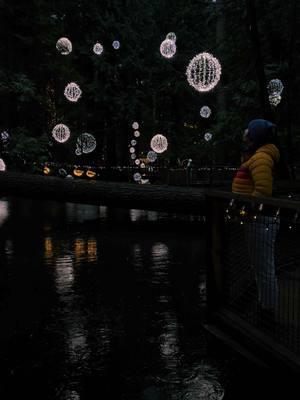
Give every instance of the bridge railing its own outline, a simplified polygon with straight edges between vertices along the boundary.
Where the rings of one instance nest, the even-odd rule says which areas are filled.
[[[265,353],[269,357],[282,361],[300,372],[300,201],[271,198],[253,198],[208,190],[206,195],[207,237],[207,298],[209,323],[230,334],[239,344],[243,343],[255,353],[259,348],[260,355]],[[272,236],[275,241],[275,251],[272,250]],[[275,277],[271,270],[275,262]]]

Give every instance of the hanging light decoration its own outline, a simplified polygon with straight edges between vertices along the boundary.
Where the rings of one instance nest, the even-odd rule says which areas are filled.
[[[150,160],[148,161],[152,163],[156,161],[157,159],[157,153],[154,151],[149,151],[147,154],[147,159]]]
[[[279,79],[272,79],[268,84],[267,88],[269,93],[269,95],[281,95],[282,92],[284,88],[282,81]]]
[[[160,52],[163,57],[167,58],[171,58],[175,55],[176,51],[176,45],[175,41],[168,39],[166,39],[161,43],[160,48]]]
[[[136,146],[137,142],[137,141],[133,139],[132,141],[131,139],[131,144],[132,146]]]
[[[135,131],[136,130],[139,129],[139,125],[138,122],[133,122],[132,127]]]
[[[91,152],[95,150],[97,143],[95,138],[92,134],[86,133],[82,133],[84,134],[79,135],[77,139],[76,146],[76,148],[80,150],[81,152],[86,154]]]
[[[137,156],[136,155],[135,153],[131,153],[131,159],[134,160],[135,160]]]
[[[67,38],[65,37],[59,38],[56,44],[56,47],[60,54],[65,55],[67,55],[71,53],[72,51],[72,45],[71,41]]]
[[[210,108],[207,106],[203,106],[200,110],[200,116],[203,118],[209,118],[211,114],[212,113]]]
[[[135,148],[134,147],[130,147],[129,150],[130,153],[135,153]]]
[[[150,145],[151,149],[157,153],[162,153],[167,150],[168,144],[167,138],[164,136],[160,134],[156,134],[151,140]]]
[[[6,171],[6,165],[3,159],[1,157],[0,160],[0,172],[2,172]]]
[[[84,173],[84,171],[78,168],[76,168],[73,170],[73,174],[78,177],[81,177]]]
[[[64,94],[67,99],[72,102],[77,102],[78,100],[81,96],[82,92],[79,86],[79,85],[74,82],[71,82],[65,87]]]
[[[191,60],[187,68],[186,72],[188,83],[195,89],[200,92],[206,92],[212,90],[218,83],[220,79],[221,75],[221,66],[218,60],[209,53],[204,52],[197,55]]]
[[[207,132],[206,134],[205,132],[204,138],[207,142],[211,140],[213,135],[209,132]]]
[[[52,135],[57,142],[63,143],[67,141],[69,139],[70,135],[70,130],[66,125],[62,124],[59,124],[55,126],[52,131]]]
[[[48,166],[44,166],[43,171],[43,172],[45,175],[49,175],[51,171],[49,167]]]
[[[133,176],[134,181],[139,182],[142,178],[141,174],[137,172],[137,174],[136,172]]]
[[[137,166],[140,165],[140,161],[141,160],[137,159],[136,158],[135,163]]]
[[[177,38],[175,33],[174,32],[170,32],[166,35],[166,39],[170,40],[174,42],[176,42]]]
[[[75,150],[75,154],[78,156],[82,155],[81,149],[80,148],[76,148]]]
[[[140,168],[144,169],[146,166],[144,162],[141,162],[140,164]]]
[[[90,178],[95,178],[96,176],[96,172],[89,169],[86,171],[86,176]]]
[[[112,45],[115,50],[118,50],[120,47],[120,42],[118,40],[114,40],[116,41],[113,41]]]
[[[93,46],[93,51],[96,55],[100,55],[102,54],[104,49],[102,45],[98,42]]]
[[[272,94],[270,95],[269,96],[269,102],[271,105],[272,106],[276,107],[281,101],[281,96],[277,94]]]
[[[140,137],[140,133],[137,129],[135,132],[134,130],[134,136],[136,137]]]
[[[9,136],[10,137],[8,132],[7,131],[3,131],[2,133],[1,131],[0,138],[2,142],[7,142],[9,140]]]

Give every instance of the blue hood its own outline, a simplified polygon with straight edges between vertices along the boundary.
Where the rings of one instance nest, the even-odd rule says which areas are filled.
[[[256,119],[249,122],[248,127],[248,138],[253,142],[253,146],[252,147],[256,149],[261,146],[268,143],[272,143],[273,129],[271,128],[276,128],[276,125],[272,123],[269,121],[262,119]]]

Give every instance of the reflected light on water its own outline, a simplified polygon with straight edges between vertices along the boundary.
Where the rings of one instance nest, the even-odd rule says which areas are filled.
[[[89,238],[87,242],[87,258],[88,262],[93,262],[97,261],[97,242],[95,238]]]
[[[71,256],[67,255],[65,256],[59,257],[56,261],[55,269],[56,271],[56,286],[58,294],[62,294],[61,295],[69,293],[72,288],[72,287],[74,280],[73,262]]]
[[[44,242],[44,255],[46,260],[51,260],[53,257],[53,247],[52,238],[50,237],[45,237]]]
[[[8,218],[9,212],[8,202],[0,200],[0,228],[7,218]]]

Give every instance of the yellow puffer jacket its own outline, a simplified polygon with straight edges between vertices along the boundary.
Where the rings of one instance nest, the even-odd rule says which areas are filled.
[[[273,144],[267,144],[257,149],[255,153],[245,162],[241,166],[233,180],[232,187],[232,192],[241,194],[257,196],[272,196],[274,164],[279,160],[280,156],[278,148]]]

